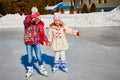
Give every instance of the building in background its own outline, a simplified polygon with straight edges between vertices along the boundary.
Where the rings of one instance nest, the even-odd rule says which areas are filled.
[[[94,3],[95,3],[97,10],[98,11],[109,11],[118,6],[120,6],[120,0],[68,0],[63,0],[63,6],[64,10],[69,11],[71,3],[71,1],[72,1],[73,4],[76,11],[80,11],[84,4],[86,4],[88,8],[90,8],[93,2]]]
[[[69,13],[71,4],[71,1],[72,1],[72,5],[74,6],[74,10],[76,11],[76,1],[75,3],[76,0],[67,0],[63,0],[63,8],[65,13]]]

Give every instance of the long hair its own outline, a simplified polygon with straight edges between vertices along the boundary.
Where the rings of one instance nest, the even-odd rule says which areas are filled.
[[[51,23],[50,26],[51,27],[56,26],[55,21]],[[61,23],[59,25],[62,27],[64,27],[65,24],[61,21]]]

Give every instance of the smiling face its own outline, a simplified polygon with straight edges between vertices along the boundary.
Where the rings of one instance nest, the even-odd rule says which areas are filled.
[[[55,25],[60,25],[62,23],[60,22],[62,21],[58,20],[53,21],[55,22]]]

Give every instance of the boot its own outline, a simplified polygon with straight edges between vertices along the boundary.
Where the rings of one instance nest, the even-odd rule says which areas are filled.
[[[58,61],[54,61],[54,65],[52,71],[55,72],[59,69],[59,62]]]
[[[60,66],[63,71],[68,72],[68,68],[65,61],[61,61],[61,62]]]
[[[40,73],[45,76],[47,77],[48,75],[48,73],[43,66],[42,64],[41,66],[39,66]]]
[[[26,79],[28,79],[31,75],[32,77],[33,71],[33,67],[30,66],[26,68],[28,69],[28,70],[26,74]]]

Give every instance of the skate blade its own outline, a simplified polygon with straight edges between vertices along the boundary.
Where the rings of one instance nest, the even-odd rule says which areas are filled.
[[[54,73],[59,69],[54,70],[53,68],[52,72]]]
[[[58,70],[54,71],[51,71],[54,73]]]
[[[48,77],[48,74],[45,74],[41,73],[42,76]]]
[[[64,70],[63,71],[67,73],[68,73],[68,71]]]
[[[26,77],[26,80],[27,80],[33,75],[28,76],[30,77]]]
[[[62,70],[67,73],[68,73],[68,70]]]

